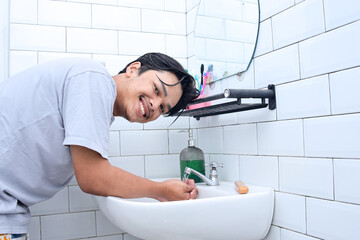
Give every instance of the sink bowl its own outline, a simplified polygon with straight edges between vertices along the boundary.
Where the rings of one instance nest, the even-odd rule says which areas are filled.
[[[165,202],[160,202],[149,198],[125,199],[114,197],[104,197],[94,196],[96,202],[103,213],[113,224],[125,231],[139,238],[149,240],[217,240],[221,239],[232,240],[257,240],[262,239],[267,235],[272,221],[274,202],[274,192],[272,188],[250,185],[246,185],[250,188],[248,194],[239,194],[235,188],[234,182],[221,181],[219,186],[208,186],[202,183],[196,185],[199,191],[197,200]],[[156,181],[160,181],[160,179],[152,179]]]

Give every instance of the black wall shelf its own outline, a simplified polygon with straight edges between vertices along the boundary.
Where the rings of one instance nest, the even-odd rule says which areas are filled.
[[[233,98],[237,99],[234,101],[228,102],[195,109],[183,111],[180,116],[192,116],[198,120],[202,117],[211,116],[230,113],[250,110],[262,108],[269,107],[270,110],[275,110],[276,106],[275,85],[268,85],[268,90],[240,89],[225,89],[224,93],[213,95],[208,97],[195,100],[188,105],[192,105],[216,100],[226,98],[228,99]],[[249,98],[261,99],[261,103],[242,103],[240,99]],[[266,103],[265,99],[268,99],[268,103]]]

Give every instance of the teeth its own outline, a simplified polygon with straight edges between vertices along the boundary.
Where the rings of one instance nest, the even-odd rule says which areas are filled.
[[[141,101],[140,103],[140,107],[143,117],[145,114],[145,110],[143,105]]]

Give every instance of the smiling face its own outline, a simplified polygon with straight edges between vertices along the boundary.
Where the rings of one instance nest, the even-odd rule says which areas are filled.
[[[179,81],[175,74],[167,71],[161,71],[149,70],[144,72],[140,75],[138,75],[138,69],[140,66],[140,62],[135,62],[129,66],[123,79],[118,81],[116,79],[118,95],[114,107],[114,115],[118,115],[127,119],[128,121],[133,122],[145,123],[157,119],[162,114],[166,113],[177,104],[181,97],[182,94],[181,83],[174,86],[167,86],[161,82],[168,84],[174,84]]]

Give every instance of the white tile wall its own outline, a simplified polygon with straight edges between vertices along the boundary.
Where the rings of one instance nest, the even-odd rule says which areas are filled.
[[[352,114],[348,115],[344,115],[328,117],[305,119],[304,122],[304,136],[305,156],[320,157],[330,157],[353,158],[360,158],[360,152],[359,146],[360,140],[360,129],[359,124],[360,118],[360,114]]]
[[[262,21],[284,10],[289,8],[294,5],[294,0],[260,0],[260,20]]]
[[[237,155],[210,155],[209,162],[210,163],[214,161],[223,164],[223,167],[219,167],[218,170],[218,176],[220,180],[227,181],[235,181],[239,180],[239,160]],[[208,175],[210,171],[211,167],[207,167],[206,170],[206,175]]]
[[[65,51],[65,28],[63,27],[37,25],[11,24],[10,27],[10,50],[28,50],[53,51]],[[26,41],[23,40],[26,39]]]
[[[318,36],[307,40],[300,43],[299,47],[301,76],[304,78],[335,71],[360,65],[360,41],[357,40],[360,39],[360,21],[358,21],[353,23]]]
[[[198,129],[198,147],[207,153],[223,153],[223,145],[224,141],[223,136],[223,130],[220,126],[215,128],[210,128]]]
[[[277,109],[277,115],[279,120],[284,119],[297,118],[301,118],[315,116],[330,115],[330,107],[329,84],[328,75],[323,75],[321,76],[303,80],[288,84],[281,85],[276,87]]]
[[[93,212],[83,212],[79,213],[62,214],[45,216],[41,217],[41,231],[42,239],[54,240],[58,240],[76,238],[80,238],[91,237],[96,236],[95,213]]]
[[[359,221],[360,223],[360,206],[331,201],[321,200],[319,199],[307,198],[306,202],[307,210],[307,228],[308,234],[317,237],[324,239],[336,239],[340,240],[357,239],[360,234]]]
[[[303,145],[303,129],[301,120],[292,120],[288,121],[283,121],[264,123],[258,123],[258,154],[262,155],[299,156],[303,156],[304,152]]]
[[[12,0],[10,6],[10,20],[11,22],[22,23],[36,24],[37,22],[37,14],[38,10],[37,5],[37,0]]]
[[[334,199],[333,188],[333,164],[331,159],[305,158],[301,158],[279,157],[279,179],[280,191],[315,197],[330,199]]]
[[[91,27],[91,4],[86,4],[76,3],[56,1],[38,1],[38,23],[42,25],[70,26],[77,27],[84,27],[88,28]]]
[[[334,159],[334,182],[335,196],[335,200],[340,201],[349,202],[351,203],[360,204],[360,177],[359,173],[360,169],[360,161],[357,159]]]
[[[333,114],[339,114],[356,112],[360,112],[360,103],[358,100],[358,93],[357,91],[360,87],[360,81],[358,81],[360,74],[360,67],[355,68],[330,74],[330,84],[331,106],[331,110]]]
[[[275,204],[273,224],[277,226],[298,231],[296,232],[306,233],[306,216],[305,197],[301,196],[278,192],[275,195]]]
[[[111,30],[89,29],[67,28],[67,52],[88,53],[116,54],[118,53],[118,35],[116,31]]]
[[[329,30],[335,28],[344,24],[346,24],[359,19],[360,17],[360,2],[355,0],[347,0],[339,2],[340,1],[332,0],[325,0],[324,3],[326,26],[327,30]]]
[[[279,173],[278,172],[279,167],[278,166],[278,157],[260,156],[247,156],[239,155],[240,167],[240,179],[245,182],[253,184],[271,187],[276,190],[279,190],[278,177]]]
[[[180,165],[179,154],[174,154],[172,155],[159,155],[145,156],[145,167],[146,177],[149,178],[180,178]]]
[[[322,1],[314,0],[307,0],[293,7],[286,11],[280,13],[272,18],[273,35],[274,45],[275,49],[294,43],[321,33],[325,31],[325,28],[323,12],[323,6]],[[303,19],[311,19],[311,24],[310,22]]]
[[[92,5],[92,25],[94,28],[115,29],[122,30],[137,31],[141,31],[141,13],[140,9],[134,8],[129,8],[112,6],[100,5]]]
[[[224,153],[237,154],[250,154],[255,155],[257,152],[257,137],[256,124],[243,124],[245,125],[228,126],[224,127]]]
[[[256,89],[264,87],[267,87],[268,84],[279,84],[299,79],[300,77],[299,64],[298,47],[297,43],[288,47],[280,49],[276,51],[258,57],[254,59],[255,71],[255,87]]]

